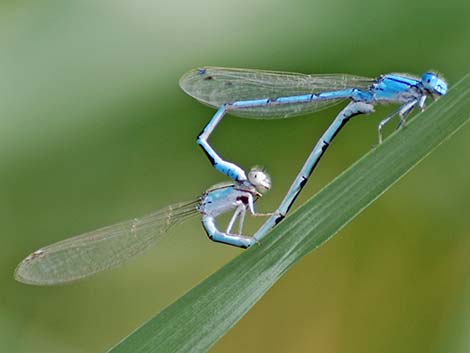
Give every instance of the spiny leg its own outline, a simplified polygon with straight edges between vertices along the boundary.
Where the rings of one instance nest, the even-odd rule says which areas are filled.
[[[382,131],[384,127],[392,118],[396,116],[398,112],[396,111],[381,121],[378,126],[378,132],[379,144],[381,144],[383,142]]]
[[[239,231],[238,235],[242,235],[243,228],[247,207],[249,210],[251,215],[257,217],[268,217],[273,215],[276,213],[260,213],[256,212],[255,207],[255,201],[253,197],[254,196],[249,195],[247,204],[243,205],[243,207],[239,206],[240,210],[239,215]],[[227,233],[229,233],[229,230],[227,230]]]
[[[378,131],[379,143],[380,145],[383,141],[383,129],[386,124],[392,120],[395,116],[399,116],[400,120],[399,125],[398,123],[397,129],[405,125],[407,115],[412,111],[415,106],[417,102],[417,100],[413,100],[407,103],[406,103],[397,110],[387,117],[380,122],[378,126]]]
[[[239,235],[232,235],[219,231],[216,225],[215,221],[215,217],[211,216],[203,215],[202,220],[203,226],[210,240],[242,248],[247,248],[251,246],[256,243],[255,239],[250,237],[246,237]]]
[[[230,234],[233,227],[237,219],[240,215],[245,210],[245,206],[242,204],[240,204],[235,210],[233,215],[227,227],[226,232],[228,234]],[[241,234],[241,231],[238,233]],[[244,213],[243,216],[244,218]]]
[[[248,198],[247,203],[246,207],[247,206],[252,216],[259,217],[266,217],[274,215],[276,213],[270,212],[272,213],[260,213],[256,212],[255,205],[255,201],[253,197],[254,196],[249,195]]]
[[[399,110],[399,122],[396,128],[396,130],[397,130],[405,126],[407,121],[407,118],[412,111],[416,105],[416,100],[410,107],[409,104],[408,104],[402,107],[404,108]]]
[[[243,229],[244,223],[246,212],[246,207],[243,207],[243,208],[240,213],[239,222],[239,228],[238,233],[240,236],[243,232]]]

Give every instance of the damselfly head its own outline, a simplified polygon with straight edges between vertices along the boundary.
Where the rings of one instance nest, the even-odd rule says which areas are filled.
[[[252,168],[248,174],[248,181],[255,187],[258,192],[262,194],[270,190],[272,184],[271,183],[271,179],[269,175],[264,169],[264,168],[257,166],[256,166]]]
[[[422,75],[422,83],[425,89],[431,93],[433,95],[441,96],[446,94],[447,92],[448,86],[446,81],[442,78],[438,76],[438,74],[432,72],[428,72]]]

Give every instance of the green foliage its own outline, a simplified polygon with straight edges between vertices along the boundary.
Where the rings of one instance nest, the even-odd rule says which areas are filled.
[[[161,312],[108,352],[116,353],[187,352],[205,352],[241,318],[286,271],[306,255],[329,239],[402,177],[435,148],[457,131],[470,118],[470,74],[450,89],[449,94],[430,106],[428,110],[417,115],[402,131],[394,134],[381,145],[374,149],[334,180],[289,217],[269,234],[261,245],[247,250]]]

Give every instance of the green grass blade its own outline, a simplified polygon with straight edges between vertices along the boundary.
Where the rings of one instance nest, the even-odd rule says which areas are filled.
[[[423,113],[418,114],[403,130],[387,139],[383,144],[371,151],[319,192],[283,222],[267,236],[261,245],[247,250],[165,309],[111,349],[109,353],[192,352],[205,352],[241,318],[286,271],[304,256],[328,240],[365,208],[375,200],[441,143],[457,131],[470,118],[470,75],[467,75],[442,98]]]

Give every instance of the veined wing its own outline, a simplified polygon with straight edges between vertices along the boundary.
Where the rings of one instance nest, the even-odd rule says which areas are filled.
[[[15,277],[20,282],[37,285],[53,285],[77,280],[120,265],[149,248],[165,235],[171,227],[184,221],[198,213],[196,208],[199,200],[175,204],[143,217],[119,223],[73,237],[45,247],[34,252],[24,259],[16,268]]]
[[[207,67],[190,70],[180,80],[180,86],[186,93],[202,103],[217,108],[226,103],[232,103],[236,101],[313,94],[330,91],[342,90],[350,88],[367,89],[372,85],[374,79],[343,74],[311,75],[295,73],[228,68]],[[245,109],[230,109],[229,113],[237,116],[257,118],[281,118],[301,115],[320,110],[337,103],[339,100],[319,100],[306,103],[275,105]]]

